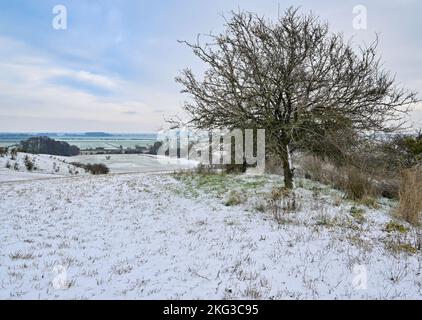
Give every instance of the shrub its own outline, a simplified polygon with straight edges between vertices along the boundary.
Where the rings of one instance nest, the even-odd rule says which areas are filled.
[[[265,161],[265,172],[271,174],[275,174],[282,175],[283,173],[283,167],[282,162],[279,158],[278,156],[272,154],[268,154]]]
[[[5,166],[8,170],[9,169],[11,168],[11,165],[9,161],[8,160]]]
[[[7,148],[1,147],[0,148],[0,156],[2,157],[7,154]]]
[[[383,177],[379,179],[366,167],[359,167],[350,165],[338,167],[328,161],[324,161],[315,156],[305,156],[301,161],[302,173],[305,177],[333,187],[344,192],[346,198],[357,201],[370,207],[377,207],[378,203],[374,198],[380,195],[389,197],[391,198],[398,194],[397,185],[394,180]]]
[[[108,174],[109,172],[109,168],[105,165],[100,163],[98,164],[88,164],[85,166],[85,170],[86,170],[92,174],[97,175],[104,174]]]
[[[13,167],[14,169],[14,170],[18,171],[19,170],[19,166],[17,162],[15,162]]]
[[[314,156],[305,156],[302,161],[302,169],[304,170],[304,174],[306,178],[321,182],[325,182],[323,166],[322,160]]]
[[[16,160],[17,154],[17,152],[18,154],[17,149],[13,149],[10,151],[11,155],[11,160]]]
[[[335,166],[329,162],[321,159],[315,156],[304,156],[301,160],[301,171],[305,178],[310,179],[317,181],[321,183],[330,185],[338,189],[343,189],[345,176],[342,169]]]
[[[24,159],[24,163],[26,168],[28,171],[32,171],[34,168],[34,164],[33,162],[27,154]]]
[[[85,164],[78,162],[72,162],[71,165],[72,165],[79,168],[83,168],[86,172],[90,172],[92,174],[96,175],[103,174],[107,174],[109,173],[109,169],[106,165],[101,163],[95,164]]]
[[[79,162],[71,162],[70,164],[76,167],[85,169],[85,167],[86,165]],[[55,163],[53,163],[53,166],[55,166]]]
[[[411,169],[407,169],[402,172],[401,179],[399,194],[399,205],[397,209],[397,214],[402,218],[410,223],[415,224],[421,223],[422,217],[422,168],[415,167]]]

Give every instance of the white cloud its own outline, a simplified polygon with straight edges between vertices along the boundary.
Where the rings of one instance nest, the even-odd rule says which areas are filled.
[[[31,48],[23,44],[10,39],[0,38],[0,48],[9,48],[6,50],[0,49],[0,131],[31,131],[38,126],[35,122],[41,121],[45,127],[42,131],[57,130],[55,122],[66,123],[66,119],[71,123],[66,130],[91,130],[101,123],[104,127],[100,130],[129,131],[138,131],[155,130],[163,120],[163,112],[154,112],[158,110],[168,110],[174,103],[174,96],[159,93],[151,88],[141,87],[116,77],[100,74],[95,74],[89,71],[64,68],[37,53]],[[86,84],[108,89],[112,93],[105,97],[79,88],[60,84],[55,81],[59,76]],[[10,50],[15,50],[16,55],[9,55]],[[52,123],[47,123],[50,118]],[[9,121],[14,118],[14,122]]]

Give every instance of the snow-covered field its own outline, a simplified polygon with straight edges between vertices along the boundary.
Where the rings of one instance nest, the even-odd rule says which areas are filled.
[[[0,182],[8,182],[56,178],[61,177],[70,177],[87,174],[84,169],[76,167],[71,163],[78,162],[84,164],[103,163],[110,169],[110,173],[133,173],[146,172],[173,171],[191,169],[197,167],[197,162],[183,159],[137,154],[90,155],[84,155],[69,157],[46,155],[41,154],[39,155],[28,154],[19,152],[14,160],[10,153],[6,155],[0,156]],[[25,167],[25,157],[29,157],[35,167],[30,171]]]
[[[69,179],[42,180],[0,184],[0,298],[50,298],[93,299],[104,298],[143,299],[169,298],[180,299],[213,298],[282,299],[335,298],[339,299],[362,298],[422,299],[421,251],[415,247],[418,231],[400,221],[395,221],[389,214],[394,204],[386,201],[376,210],[341,199],[338,192],[307,180],[298,181],[295,211],[285,213],[276,221],[267,205],[267,197],[272,188],[281,183],[280,177],[265,175],[227,176],[223,175],[157,174],[134,174],[129,175],[81,176]]]
[[[111,173],[143,172],[160,171],[171,171],[183,169],[192,169],[196,167],[197,163],[196,161],[190,161],[186,159],[179,159],[160,156],[139,154],[121,154],[103,155],[98,154],[94,155],[82,155],[71,157],[61,157],[68,162],[78,162],[86,164],[91,163],[103,163],[109,167]]]
[[[34,155],[18,152],[15,159],[9,154],[0,156],[0,182],[7,182],[29,180],[63,177],[78,175],[86,175],[85,170],[76,167],[66,162],[66,157],[62,157],[50,155]],[[25,165],[25,157],[28,157],[35,167],[30,172]]]

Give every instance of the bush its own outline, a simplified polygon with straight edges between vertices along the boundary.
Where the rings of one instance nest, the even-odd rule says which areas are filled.
[[[72,165],[79,168],[83,168],[86,172],[90,172],[92,174],[96,175],[103,174],[107,174],[109,173],[109,169],[106,165],[101,163],[95,164],[85,164],[78,162],[72,162],[71,165]]]
[[[109,173],[109,169],[106,165],[99,163],[101,164],[87,164],[85,168],[85,170],[95,175],[103,174],[107,174]]]
[[[373,197],[381,194],[385,195],[394,196],[394,184],[389,181],[383,181],[379,184],[372,176],[370,172],[364,168],[359,168],[355,166],[346,166],[338,167],[327,161],[324,161],[317,157],[311,156],[304,156],[301,160],[302,173],[306,178],[314,180],[324,184],[330,185],[337,189],[341,190],[345,193],[345,197],[352,200],[361,201],[369,206],[376,205]]]
[[[0,148],[0,156],[2,157],[7,154],[7,148],[1,147]]]
[[[17,154],[18,153],[17,149],[13,149],[10,151],[11,155],[11,160],[16,160]]]
[[[335,166],[329,162],[321,159],[315,156],[309,156],[307,155],[302,157],[301,162],[301,168],[298,170],[305,178],[314,180],[324,184],[332,185],[334,187],[338,189],[343,189],[345,176],[343,172],[344,170]]]
[[[32,171],[34,168],[34,164],[33,162],[28,155],[26,157],[25,155],[24,162],[25,166],[28,171]]]
[[[420,224],[422,219],[422,168],[416,167],[411,169],[407,169],[402,172],[401,179],[399,194],[399,205],[397,209],[397,214],[402,218],[410,223],[415,224]]]
[[[9,161],[8,160],[5,167],[8,169],[12,168],[11,167],[11,165]]]

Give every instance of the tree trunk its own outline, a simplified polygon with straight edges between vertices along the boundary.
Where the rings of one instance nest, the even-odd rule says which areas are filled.
[[[282,154],[281,153],[283,168],[284,178],[284,182],[285,188],[290,189],[294,189],[294,170],[291,158],[290,149],[288,144],[287,144],[283,146],[282,146],[281,150]]]

